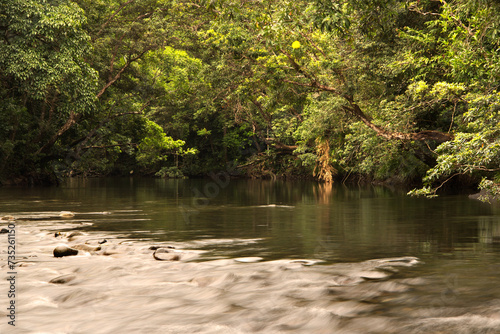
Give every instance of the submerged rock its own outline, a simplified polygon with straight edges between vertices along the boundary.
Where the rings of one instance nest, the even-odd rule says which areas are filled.
[[[385,279],[391,275],[389,272],[384,272],[377,270],[371,270],[367,271],[361,271],[357,273],[356,273],[358,277],[368,280],[380,280]]]
[[[71,247],[75,248],[73,249],[80,250],[89,252],[93,251],[97,251],[101,250],[101,246],[93,246],[85,244],[78,244]]]
[[[64,244],[60,245],[59,245],[54,249],[53,253],[55,258],[56,257],[73,256],[78,254],[78,250],[70,247]]]
[[[175,247],[173,246],[168,245],[166,246],[159,246],[153,245],[155,246],[151,246],[147,249],[151,250],[155,250],[155,251],[161,248],[175,249]]]
[[[71,218],[75,216],[76,215],[72,212],[68,211],[61,211],[59,215],[62,218]]]
[[[242,263],[253,263],[258,262],[263,260],[263,258],[261,257],[242,257],[240,258],[235,258],[234,261]]]
[[[325,262],[322,260],[314,260],[302,259],[299,259],[295,260],[291,260],[290,263],[295,263],[300,264],[304,266],[311,266],[320,263]]]
[[[3,228],[0,230],[0,234],[9,233],[9,230],[5,228]]]
[[[104,251],[100,253],[100,255],[107,256],[118,255],[123,253],[117,250],[113,250],[107,249],[105,250]]]
[[[76,277],[77,276],[70,274],[65,275],[59,276],[49,281],[49,283],[56,284],[64,284],[74,280]]]
[[[177,253],[171,252],[168,249],[164,248],[157,248],[153,254],[154,259],[160,261],[178,261],[181,259],[181,255]]]
[[[70,233],[69,234],[58,231],[54,233],[54,237],[58,238],[59,237],[65,237],[70,241],[74,240],[77,237],[86,235],[82,232],[78,231],[74,231]]]
[[[86,239],[84,243],[87,245],[98,246],[108,242],[108,240],[106,239]]]
[[[68,236],[67,235],[68,241],[72,241],[78,238],[79,237],[84,236],[86,235],[82,232],[78,231],[73,231],[75,232],[71,232]]]

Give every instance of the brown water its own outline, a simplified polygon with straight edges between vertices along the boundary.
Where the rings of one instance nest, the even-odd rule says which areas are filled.
[[[57,188],[0,188],[0,216],[15,216],[15,236],[17,260],[15,298],[8,297],[10,270],[7,265],[8,234],[0,234],[0,320],[0,333],[476,333],[500,333],[500,208],[469,199],[465,196],[449,196],[430,200],[410,198],[399,192],[377,187],[349,188],[338,186],[328,187],[314,183],[230,180],[221,177],[216,180],[104,179],[72,180]],[[76,257],[53,258],[52,251],[58,245],[98,244],[107,239],[96,252],[81,252]],[[162,246],[172,253],[156,253],[157,257],[178,256],[180,261],[157,261],[150,246]],[[13,299],[16,307],[15,327],[8,324],[9,304]],[[75,230],[84,234],[68,240],[68,235]],[[61,211],[73,211],[74,217],[61,217]],[[0,221],[0,228],[8,226],[9,221]]]

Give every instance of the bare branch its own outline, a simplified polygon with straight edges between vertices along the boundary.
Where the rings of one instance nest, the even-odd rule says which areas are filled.
[[[52,146],[57,140],[57,139],[74,125],[81,116],[81,114],[74,113],[72,110],[69,117],[63,126],[54,134],[50,140],[39,149],[36,153],[37,155],[43,152],[48,148]]]
[[[96,98],[100,98],[108,88],[118,80],[123,72],[130,66],[130,64],[139,59],[146,53],[152,49],[151,47],[146,47],[140,54],[133,58],[127,61],[127,62],[117,73],[101,90],[97,95]]]
[[[468,35],[472,37],[474,36],[474,32],[468,27],[450,10],[450,17],[464,29],[467,31]],[[441,0],[439,1],[445,5],[447,5],[447,2],[443,0]]]
[[[287,145],[280,142],[274,138],[265,138],[266,145],[267,144],[269,144],[278,149],[286,151],[293,151],[299,147],[296,145]]]
[[[141,111],[133,112],[127,112],[115,114],[109,116],[101,121],[98,126],[97,126],[88,133],[86,137],[82,140],[81,141],[79,145],[76,149],[76,155],[79,156],[81,151],[88,142],[97,132],[97,131],[110,121],[112,119],[128,115],[142,114],[144,110],[150,103],[150,101],[149,101],[144,104],[140,110]]]
[[[139,145],[135,143],[125,143],[121,144],[104,145],[92,146],[86,146],[81,149],[104,149],[113,147],[117,147],[128,146],[136,147]]]
[[[318,45],[314,43],[310,37],[301,31],[299,31],[299,34],[303,36],[304,38],[308,40],[308,41],[317,51],[321,53],[322,56],[326,58],[327,57],[325,53]]]
[[[302,83],[285,79],[283,81],[291,84],[300,86],[307,87],[316,88],[323,91],[327,91],[335,93],[340,96],[341,95],[339,91],[336,89],[332,87],[320,84],[318,82],[306,83]]]
[[[456,173],[452,175],[444,181],[437,187],[433,190],[433,193],[436,194],[437,190],[444,186],[444,184],[445,184],[449,181],[456,176],[465,174],[461,172],[457,172],[459,173]]]
[[[286,79],[282,81],[300,86],[315,88],[319,90],[331,92],[344,99],[349,103],[341,108],[345,111],[344,112],[353,116],[362,122],[371,129],[375,131],[377,135],[389,140],[416,140],[418,141],[433,140],[440,143],[453,139],[453,135],[449,133],[444,133],[440,131],[426,130],[415,133],[406,133],[390,131],[373,123],[371,117],[363,112],[352,96],[341,92],[337,88],[322,84],[312,75],[306,72],[295,60],[292,56],[282,49],[281,51],[286,55],[294,69],[310,81],[309,83],[298,82]],[[344,80],[341,72],[339,69],[339,75],[342,81]]]

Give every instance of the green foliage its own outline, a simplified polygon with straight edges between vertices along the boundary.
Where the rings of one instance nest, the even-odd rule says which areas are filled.
[[[498,178],[494,181],[483,178],[480,183],[478,188],[485,192],[485,194],[479,196],[479,200],[490,203],[492,198],[498,200],[500,197],[500,183],[498,179]]]
[[[147,120],[145,130],[146,134],[138,146],[138,153],[136,158],[139,164],[144,167],[148,167],[157,165],[160,162],[166,161],[168,154],[195,154],[197,150],[193,149],[182,150],[183,145],[184,146],[185,142],[181,140],[175,140],[165,134],[162,128],[157,124],[151,121]]]
[[[56,91],[60,94],[59,98],[65,99],[64,111],[87,112],[91,110],[94,100],[93,92],[95,81],[95,73],[83,60],[84,56],[88,54],[90,38],[81,27],[86,21],[83,11],[74,3],[67,1],[25,1],[9,0],[2,5],[0,16],[0,25],[5,33],[0,50],[0,66],[3,76],[13,83],[20,94],[26,94],[29,99],[38,100],[44,100]],[[66,104],[75,104],[72,108]]]
[[[162,167],[156,174],[155,172],[155,176],[163,178],[185,178],[185,177],[181,170],[177,167]]]
[[[350,126],[351,132],[345,136],[343,146],[333,154],[334,161],[340,169],[346,172],[367,177],[378,180],[385,180],[389,179],[401,183],[412,183],[422,175],[428,168],[424,160],[420,155],[423,150],[422,143],[414,142],[408,142],[388,141],[376,136],[361,124],[355,123]]]
[[[82,10],[71,1],[28,1],[8,0],[3,2],[0,8],[0,31],[3,37],[0,41],[0,76],[2,80],[0,91],[1,106],[0,111],[2,126],[0,130],[0,162],[0,180],[14,178],[18,179],[37,178],[41,174],[52,174],[50,162],[64,153],[64,144],[54,142],[56,138],[66,131],[64,125],[82,115],[91,115],[95,105],[96,73],[84,60],[90,52],[89,36],[83,29],[86,19]]]
[[[314,25],[322,31],[336,31],[341,33],[345,33],[351,25],[348,13],[349,9],[348,2],[344,2],[328,0],[316,0],[312,8],[311,8]]]
[[[491,174],[499,170],[500,162],[500,93],[496,93],[489,95],[476,97],[472,95],[468,97],[469,107],[467,112],[462,116],[463,132],[457,132],[453,140],[443,143],[436,150],[437,156],[437,164],[428,171],[424,179],[425,188],[410,192],[415,195],[434,195],[442,185],[456,175],[474,175],[479,176]],[[492,189],[490,180],[483,180],[480,186],[486,189]],[[438,186],[433,186],[438,182]]]
[[[197,131],[197,135],[200,136],[207,136],[211,134],[211,131],[206,129],[207,128],[203,128],[203,129]]]
[[[490,188],[499,163],[498,79],[500,75],[499,55],[500,3],[491,0],[419,1],[344,0],[176,1],[5,0],[0,9],[0,74],[3,80],[0,89],[0,179],[43,173],[109,174],[136,171],[174,177],[185,174],[202,174],[234,163],[246,165],[251,176],[311,175],[330,180],[336,172],[342,177],[356,175],[372,179],[412,182],[424,176],[424,188],[413,193],[431,194],[456,173],[485,179],[482,185]]]

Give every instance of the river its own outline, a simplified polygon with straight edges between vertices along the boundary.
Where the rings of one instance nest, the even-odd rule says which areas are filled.
[[[412,198],[397,190],[372,186],[359,187],[299,182],[231,180],[220,174],[210,179],[169,180],[138,178],[69,179],[59,187],[35,188],[3,187],[0,191],[0,228],[15,229],[15,234],[0,233],[0,268],[3,278],[0,284],[0,333],[462,333],[500,333],[500,207],[469,199],[466,195],[444,196],[432,199]],[[55,258],[51,252],[61,243],[71,247],[84,244],[101,248],[95,251],[79,251],[78,255]],[[15,269],[8,267],[9,240],[14,240],[17,262]]]

